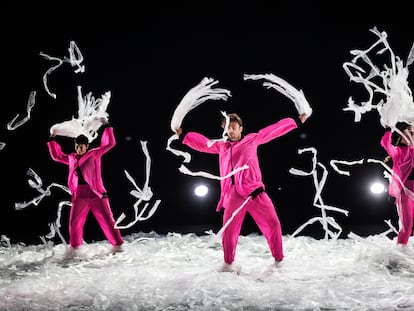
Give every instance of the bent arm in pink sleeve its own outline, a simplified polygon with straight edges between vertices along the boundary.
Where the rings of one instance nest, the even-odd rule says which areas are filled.
[[[274,139],[283,135],[298,127],[297,124],[294,119],[290,118],[285,118],[271,125],[264,128],[257,133],[257,135],[256,140],[257,144],[263,144],[268,142],[273,139]]]
[[[101,144],[99,148],[101,150],[102,154],[107,152],[108,151],[116,145],[116,142],[115,137],[113,131],[113,127],[106,127],[103,132],[102,135],[101,140]]]
[[[221,142],[217,142],[213,144],[213,145],[209,147],[208,145],[209,139],[203,135],[198,133],[192,132],[188,132],[185,136],[182,142],[184,144],[195,150],[202,152],[208,153],[215,154],[219,153],[219,146]]]
[[[392,132],[390,131],[386,131],[388,132],[385,132],[381,140],[381,145],[387,152],[391,157],[393,157],[397,154],[398,150],[398,148],[392,145],[391,140],[392,142]]]
[[[55,141],[52,140],[47,142],[48,149],[51,156],[54,161],[60,162],[68,165],[69,163],[69,158],[67,154],[63,153],[60,145]]]

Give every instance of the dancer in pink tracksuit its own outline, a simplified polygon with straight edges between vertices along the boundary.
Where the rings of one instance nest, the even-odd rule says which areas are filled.
[[[75,152],[68,154],[63,153],[60,145],[56,142],[54,132],[47,143],[52,160],[69,165],[68,186],[72,194],[72,205],[70,211],[69,228],[70,240],[70,244],[73,249],[77,248],[82,244],[83,236],[83,229],[89,210],[93,213],[108,240],[112,244],[114,252],[122,251],[123,240],[119,230],[114,228],[115,222],[110,207],[108,195],[102,181],[101,172],[101,157],[108,151],[115,146],[116,143],[112,128],[106,120],[102,119],[105,128],[102,134],[101,143],[99,147],[88,150],[89,146],[88,138],[84,135],[79,135],[75,140]]]
[[[393,177],[390,182],[389,187],[389,192],[390,196],[394,197],[400,221],[400,226],[398,234],[397,243],[403,245],[407,245],[410,236],[412,232],[414,216],[414,158],[414,148],[412,142],[406,138],[414,139],[414,128],[409,124],[401,122],[396,125],[407,137],[402,136],[395,132],[392,135],[391,131],[387,131],[383,136],[381,140],[381,146],[385,149],[392,160]]]
[[[297,127],[296,121],[291,118],[286,118],[255,133],[242,136],[243,126],[241,118],[237,114],[233,113],[228,115],[230,120],[227,131],[229,142],[216,142],[212,146],[208,146],[209,139],[199,133],[191,132],[187,133],[182,142],[197,151],[219,155],[220,176],[225,176],[235,169],[247,164],[249,168],[238,172],[230,178],[221,180],[221,195],[217,207],[217,211],[224,207],[223,226],[232,216],[233,212],[237,210],[250,195],[251,198],[244,207],[236,215],[224,231],[222,237],[224,256],[224,271],[232,264],[235,258],[236,248],[241,228],[246,212],[249,212],[267,240],[272,255],[277,263],[283,259],[282,237],[281,226],[273,204],[266,192],[262,179],[257,153],[257,147],[287,133]],[[299,117],[302,123],[306,120],[307,116],[303,114]],[[179,128],[175,131],[180,136],[183,130]],[[225,119],[221,126],[225,127]]]

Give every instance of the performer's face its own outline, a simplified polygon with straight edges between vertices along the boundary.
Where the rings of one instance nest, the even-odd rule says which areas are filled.
[[[89,145],[83,144],[76,144],[75,142],[75,150],[78,155],[83,155],[87,152],[88,148]]]
[[[231,142],[232,141],[237,141],[241,139],[241,135],[242,133],[243,127],[238,124],[238,122],[232,121],[234,122],[230,122],[227,131],[228,136]]]

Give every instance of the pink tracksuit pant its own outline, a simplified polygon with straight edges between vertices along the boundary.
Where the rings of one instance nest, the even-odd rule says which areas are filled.
[[[234,261],[238,239],[240,234],[241,228],[246,212],[250,213],[256,223],[266,239],[273,257],[279,261],[283,259],[282,235],[280,222],[278,218],[273,204],[266,192],[261,192],[254,200],[250,199],[247,203],[238,213],[223,232],[222,240],[224,255],[224,261],[229,264],[230,264]],[[235,210],[242,205],[246,198],[242,198],[234,193],[234,188],[232,188],[231,198],[224,211],[223,220],[223,225],[225,224]]]
[[[402,190],[401,194],[401,198],[397,199],[397,203],[400,209],[400,218],[402,225],[399,231],[397,240],[398,244],[407,245],[409,238],[411,235],[413,226],[414,216],[414,201],[407,196]],[[414,180],[407,180],[405,184],[406,187],[411,190],[414,189]]]
[[[75,198],[72,202],[72,206],[70,210],[69,228],[70,240],[70,245],[75,248],[81,246],[83,239],[83,229],[89,210],[91,210],[108,241],[113,245],[120,245],[124,243],[119,230],[114,228],[115,222],[110,206],[108,198],[100,198],[90,189],[89,185],[79,185],[77,188]]]

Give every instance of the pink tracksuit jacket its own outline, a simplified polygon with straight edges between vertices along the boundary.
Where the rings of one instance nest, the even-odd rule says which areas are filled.
[[[285,118],[276,123],[264,128],[257,133],[252,133],[245,136],[239,141],[235,142],[216,142],[209,148],[207,144],[209,139],[199,133],[189,132],[185,136],[182,142],[197,151],[219,155],[219,161],[220,175],[224,176],[228,174],[233,170],[246,164],[250,167],[241,171],[234,175],[234,179],[228,178],[221,180],[221,195],[217,207],[217,212],[224,206],[223,224],[225,224],[232,214],[254,190],[264,186],[257,156],[257,149],[259,145],[266,143],[298,127],[296,123],[292,118]],[[246,212],[250,213],[267,240],[273,256],[277,260],[281,260],[283,257],[281,227],[273,204],[266,193],[262,192],[254,200],[250,200],[242,211],[239,212],[223,233],[223,242],[224,258],[225,262],[230,263],[234,260],[236,247],[242,223]]]
[[[404,184],[406,188],[413,192],[414,192],[414,180],[407,180],[414,166],[414,148],[407,146],[395,146],[391,144],[392,136],[392,131],[387,131],[383,136],[381,140],[381,144],[393,161],[393,174],[397,175]],[[389,194],[396,199],[397,208],[400,220],[401,227],[398,234],[397,243],[406,245],[412,232],[414,216],[414,202],[404,191],[401,183],[393,178],[389,185]]]
[[[51,140],[47,143],[51,157],[55,161],[60,162],[69,166],[68,185],[72,195],[72,206],[70,212],[69,229],[71,246],[76,247],[82,244],[83,228],[89,209],[93,212],[106,237],[112,245],[121,245],[123,241],[119,230],[114,229],[115,222],[109,204],[109,199],[105,196],[106,190],[103,184],[101,174],[101,156],[114,147],[116,143],[112,127],[106,127],[102,134],[100,147],[89,149],[82,157],[73,152],[69,154],[64,154],[59,144],[55,141]],[[79,166],[87,185],[78,185],[78,176],[75,169]]]

